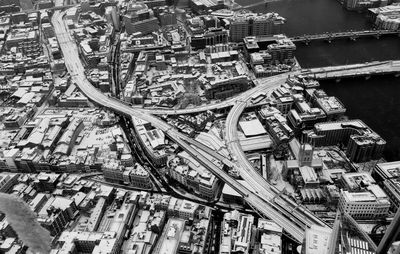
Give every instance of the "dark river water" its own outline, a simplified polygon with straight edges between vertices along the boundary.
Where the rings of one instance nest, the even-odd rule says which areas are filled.
[[[385,157],[388,161],[400,160],[400,79],[393,76],[380,76],[365,80],[364,78],[343,80],[338,83],[334,81],[321,81],[322,88],[330,95],[338,97],[345,105],[347,109],[347,115],[351,118],[358,118],[362,120],[387,141]],[[262,4],[249,10],[257,12],[276,12],[287,19],[284,31],[289,37],[298,35],[355,30],[371,29],[372,25],[367,20],[364,14],[346,11],[336,0],[282,0],[270,3],[266,6]],[[378,60],[400,60],[400,38],[395,36],[388,36],[380,39],[370,38],[359,39],[355,42],[348,40],[337,40],[329,44],[325,42],[313,42],[309,45],[297,44],[296,56],[302,67],[317,67],[356,63]],[[236,2],[242,5],[253,4],[256,0],[237,0]]]

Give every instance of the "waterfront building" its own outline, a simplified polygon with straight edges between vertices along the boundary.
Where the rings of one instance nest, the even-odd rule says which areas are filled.
[[[378,29],[397,30],[400,28],[400,3],[394,3],[391,5],[376,8],[372,8],[368,9],[368,13],[370,16],[375,25]]]
[[[317,147],[324,146],[328,146],[341,144],[348,145],[351,137],[353,135],[363,136],[368,137],[368,136],[375,137],[374,141],[378,147],[382,144],[382,139],[377,137],[375,133],[361,120],[343,120],[345,121],[328,122],[316,123],[313,129],[308,131],[303,131],[303,137],[305,141],[312,144]]]
[[[351,135],[349,141],[346,153],[350,160],[357,163],[380,159],[382,157],[383,153],[386,143],[381,137],[375,134],[368,135]]]
[[[285,19],[276,13],[259,14],[251,13],[235,13],[235,15],[230,18],[230,23],[229,27],[230,39],[233,42],[242,42],[244,37],[251,36],[263,36],[276,34],[280,34],[283,26],[285,22]]]

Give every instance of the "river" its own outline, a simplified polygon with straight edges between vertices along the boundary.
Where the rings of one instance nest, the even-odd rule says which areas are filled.
[[[357,118],[362,120],[388,142],[384,155],[387,161],[400,160],[400,79],[392,76],[380,76],[365,80],[364,78],[343,80],[338,83],[334,81],[321,81],[322,88],[330,95],[338,97],[345,105],[347,109],[347,115],[351,118]],[[262,4],[249,10],[260,12],[277,12],[288,20],[283,30],[289,37],[298,35],[355,30],[371,29],[372,25],[367,20],[364,14],[346,11],[336,0],[283,0],[271,2],[266,6]],[[400,59],[400,39],[394,35],[380,39],[370,38],[359,39],[355,42],[348,40],[336,40],[329,44],[325,42],[312,42],[309,46],[302,44],[297,45],[296,56],[302,67],[317,67],[365,62],[367,61]],[[254,0],[238,0],[237,3],[244,5],[254,3]]]

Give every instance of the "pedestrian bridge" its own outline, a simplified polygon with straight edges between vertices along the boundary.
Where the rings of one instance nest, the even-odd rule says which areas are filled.
[[[374,37],[379,39],[382,36],[391,35],[395,35],[400,36],[400,31],[398,30],[365,30],[363,31],[352,31],[332,33],[325,33],[321,34],[307,35],[293,37],[290,39],[294,42],[302,42],[308,45],[310,43],[313,41],[326,41],[330,43],[334,40],[337,39],[349,39],[354,41],[358,38],[363,37]]]
[[[335,79],[339,82],[341,78],[364,77],[368,78],[374,75],[382,75],[393,74],[398,78],[400,75],[400,60],[394,60],[392,61],[372,62],[368,62],[361,64],[356,64],[336,66],[324,67],[320,68],[302,69],[299,75],[320,80],[329,79]]]

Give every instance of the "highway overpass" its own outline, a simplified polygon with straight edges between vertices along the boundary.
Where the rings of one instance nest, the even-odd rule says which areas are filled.
[[[238,123],[240,116],[246,107],[250,104],[251,96],[249,96],[236,103],[229,112],[225,125],[225,141],[229,150],[237,165],[241,177],[253,187],[256,192],[261,194],[263,197],[267,198],[269,202],[273,203],[282,213],[288,212],[292,214],[296,219],[295,223],[301,227],[305,228],[315,224],[322,226],[327,226],[318,217],[303,207],[298,205],[286,196],[281,196],[279,191],[258,174],[249,161],[242,148],[239,141],[237,127],[238,129]],[[271,90],[279,86],[284,83],[287,77],[287,73],[282,75],[274,76],[266,82],[269,84],[269,89]],[[263,87],[265,85],[262,84],[259,86]]]
[[[123,114],[142,119],[152,123],[156,127],[165,132],[168,137],[179,145],[204,166],[243,196],[247,203],[260,213],[274,220],[294,237],[297,241],[301,242],[303,237],[305,228],[314,224],[325,226],[325,224],[313,214],[286,197],[280,195],[279,191],[259,176],[245,156],[238,141],[237,132],[237,122],[245,107],[250,106],[250,98],[260,92],[267,93],[278,87],[286,81],[288,75],[300,75],[322,79],[353,75],[372,75],[376,73],[399,73],[399,61],[378,62],[353,65],[347,65],[332,67],[316,68],[282,74],[276,76],[258,79],[254,88],[221,102],[208,104],[200,107],[185,109],[165,109],[167,110],[134,108],[127,104],[117,99],[106,96],[91,85],[84,73],[84,68],[80,60],[77,47],[62,19],[63,13],[56,11],[53,17],[53,23],[62,50],[64,54],[66,66],[73,80],[85,95],[98,104]],[[154,115],[194,113],[228,107],[232,107],[228,116],[226,128],[228,148],[233,156],[234,162],[210,150],[200,143],[187,137],[168,124],[162,121]],[[203,150],[214,158],[221,161],[229,167],[235,167],[249,184],[255,187],[255,193],[251,192],[225,172],[207,159],[198,149]]]
[[[271,196],[267,199],[263,197],[263,194],[255,193],[251,192],[221,169],[208,160],[205,156],[198,152],[192,145],[201,147],[201,143],[197,143],[178,131],[173,127],[156,117],[150,114],[152,112],[140,109],[136,109],[116,99],[110,98],[91,85],[87,79],[84,72],[84,67],[80,60],[77,46],[69,33],[69,31],[64,23],[63,18],[64,12],[56,11],[52,19],[58,41],[63,52],[66,66],[71,76],[72,80],[89,99],[102,106],[122,114],[142,119],[149,122],[155,127],[165,132],[168,137],[179,145],[204,166],[227,184],[229,185],[244,197],[245,201],[260,213],[274,220],[277,224],[281,226],[300,243],[303,240],[305,228],[301,227],[291,220],[302,220],[296,219],[292,214],[282,211],[272,203],[268,201]],[[263,87],[257,87],[258,90],[266,89]],[[268,87],[270,86],[267,81],[264,86]]]
[[[262,78],[256,80],[256,86],[253,88],[240,94],[236,95],[221,102],[211,102],[207,104],[183,109],[148,108],[141,110],[144,112],[155,115],[174,115],[189,114],[231,107],[237,104],[238,101],[249,98],[257,92],[268,92],[271,88],[275,88],[284,83],[289,75],[302,75],[305,77],[313,78],[321,80],[328,79],[337,79],[349,77],[360,77],[364,76],[393,74],[397,75],[400,74],[400,61],[384,61],[380,62],[376,61],[374,62],[357,64],[343,65],[327,67],[323,67],[304,69],[297,71],[290,72],[275,76]]]

